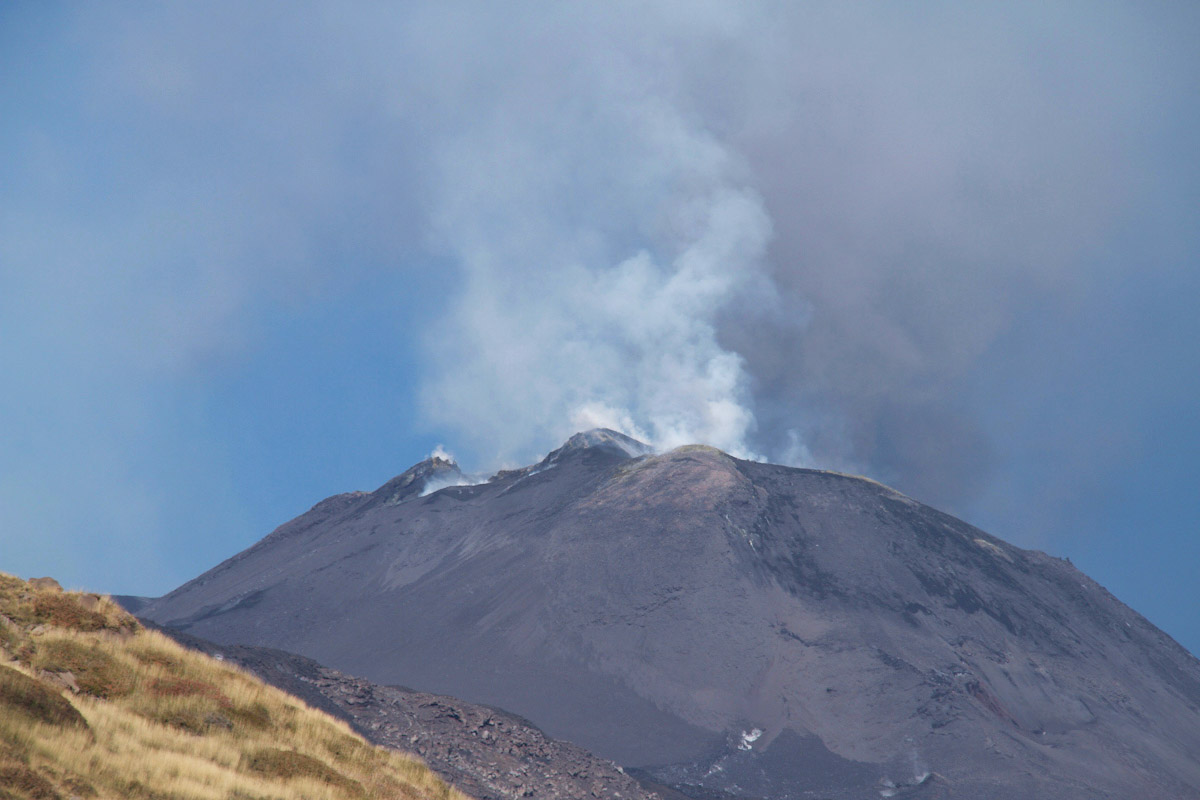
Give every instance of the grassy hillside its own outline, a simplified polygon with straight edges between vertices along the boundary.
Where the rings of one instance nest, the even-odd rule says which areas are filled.
[[[186,650],[156,632],[145,629],[107,597],[63,592],[51,580],[24,581],[0,572],[0,800],[66,800],[77,797],[158,800],[373,800],[377,798],[439,798],[467,800],[415,759],[369,745],[345,725],[232,666]]]

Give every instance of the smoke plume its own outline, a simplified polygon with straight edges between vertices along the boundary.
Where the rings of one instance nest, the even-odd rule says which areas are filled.
[[[991,352],[1029,308],[1062,301],[1089,279],[1095,244],[1138,198],[1141,187],[1128,164],[1154,76],[1134,19],[1125,32],[1056,10],[992,9],[970,15],[829,6],[666,4],[633,22],[632,7],[550,12],[535,27],[485,12],[471,22],[492,32],[472,57],[489,75],[436,61],[435,73],[452,75],[450,122],[430,162],[431,245],[461,270],[461,288],[442,324],[428,334],[432,363],[422,395],[428,421],[451,431],[486,460],[522,459],[580,427],[605,424],[664,447],[697,440],[743,455],[869,472],[951,505],[982,490],[994,462],[993,441],[970,393]]]

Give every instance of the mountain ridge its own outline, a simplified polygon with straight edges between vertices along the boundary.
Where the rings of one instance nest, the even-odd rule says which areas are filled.
[[[1023,550],[865,478],[744,461],[702,446],[637,457],[599,435],[562,447],[535,465],[426,494],[409,479],[403,500],[388,506],[384,490],[321,503],[242,553],[142,609],[152,619],[218,641],[281,647],[381,683],[399,683],[509,709],[564,738],[673,785],[762,797],[852,797],[916,786],[915,777],[937,773],[941,789],[962,797],[1094,797],[1149,790],[1181,797],[1200,796],[1200,767],[1188,753],[1200,750],[1200,661],[1073,566],[1036,551]]]

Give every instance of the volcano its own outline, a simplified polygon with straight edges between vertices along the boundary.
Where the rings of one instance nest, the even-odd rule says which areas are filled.
[[[942,797],[982,799],[1200,798],[1200,661],[1065,560],[1018,548],[864,477],[739,460],[707,446],[688,446],[660,454],[611,430],[578,434],[540,462],[469,486],[454,463],[438,458],[422,462],[377,490],[332,496],[236,556],[141,609],[140,615],[207,640],[284,649],[374,681],[496,706],[694,798],[809,798]]]

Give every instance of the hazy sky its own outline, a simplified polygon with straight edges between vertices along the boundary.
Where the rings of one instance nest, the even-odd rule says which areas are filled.
[[[399,3],[0,4],[0,569],[103,591],[157,595],[223,560],[331,493],[374,488],[443,444],[470,470],[530,462],[581,427],[616,426],[665,447],[702,440],[742,456],[868,474],[1015,543],[1067,557],[1192,650],[1200,653],[1200,413],[1200,158],[1200,7],[1193,3],[687,3]]]

